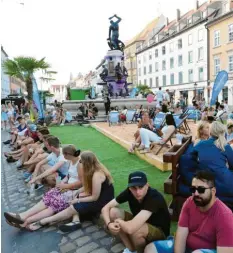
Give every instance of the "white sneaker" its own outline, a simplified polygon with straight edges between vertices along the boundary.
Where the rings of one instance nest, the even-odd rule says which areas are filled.
[[[22,165],[21,159],[20,161],[19,159],[16,163],[16,166],[19,167]]]
[[[122,253],[138,253],[135,251],[131,252],[133,251],[131,251],[127,248],[126,247]]]
[[[64,126],[64,123],[63,123],[61,124],[60,125],[60,126]]]

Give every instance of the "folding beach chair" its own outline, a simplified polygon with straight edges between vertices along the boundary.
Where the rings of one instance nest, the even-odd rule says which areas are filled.
[[[136,111],[137,110],[127,110],[126,117],[126,123],[133,123],[134,118]]]
[[[119,119],[119,112],[110,112],[108,116],[109,127],[110,126],[112,125],[110,124],[115,124],[113,123],[118,124],[120,122]]]
[[[156,152],[155,154],[158,155],[161,150],[165,147],[170,146],[167,144],[170,140],[171,146],[173,146],[172,140],[171,139],[175,132],[176,132],[176,128],[172,125],[171,125],[169,126],[168,127],[167,133],[166,135],[163,143],[158,143],[152,142],[150,146],[150,150],[152,150],[156,145],[160,147],[159,148]]]
[[[176,125],[176,130],[181,133],[186,134],[188,133],[186,132],[190,132],[190,129],[187,122],[186,121],[187,117],[188,119],[189,114],[186,114],[185,116],[184,114],[182,118],[180,115],[173,115],[174,120]]]
[[[161,129],[163,126],[165,122],[166,114],[167,113],[160,112],[158,113],[157,113],[153,120],[154,127],[157,129]]]

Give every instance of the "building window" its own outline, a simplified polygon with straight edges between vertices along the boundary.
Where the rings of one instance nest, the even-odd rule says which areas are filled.
[[[141,68],[139,68],[139,76],[141,76]]]
[[[215,58],[214,61],[214,74],[217,75],[220,70],[220,58]]]
[[[158,67],[159,69],[158,63],[157,61],[155,64],[155,72],[158,72]]]
[[[188,63],[192,63],[193,61],[193,51],[189,51],[188,54]]]
[[[143,57],[143,61],[145,64],[146,60],[146,54],[144,54]]]
[[[230,24],[228,27],[229,38],[229,42],[232,42],[233,40],[233,24]]]
[[[144,85],[147,85],[147,81],[148,80],[144,79]]]
[[[233,72],[233,55],[232,55],[228,57],[229,67],[229,72]]]
[[[152,65],[150,63],[149,68],[149,73],[152,73]]]
[[[138,64],[141,64],[141,57],[138,57]]]
[[[182,84],[183,82],[183,72],[179,72],[179,84]]]
[[[149,51],[149,60],[153,59],[152,58],[152,53],[153,52]]]
[[[164,59],[162,62],[162,70],[166,70],[166,61]]]
[[[166,86],[166,75],[163,75],[163,86]]]
[[[173,85],[174,83],[174,73],[170,74],[170,84]]]
[[[183,60],[182,55],[179,55],[178,58],[178,66],[182,66],[182,62]]]
[[[182,39],[179,39],[178,42],[178,49],[182,49]]]
[[[139,80],[139,85],[141,85],[141,80]]]
[[[198,49],[198,60],[203,60],[203,47],[199,48]]]
[[[159,57],[158,56],[158,49],[155,49],[155,58]]]
[[[146,67],[144,67],[144,75],[146,75]]]
[[[174,46],[173,42],[169,44],[170,52],[173,52],[174,50]]]
[[[220,45],[220,31],[218,30],[216,31],[214,31],[214,47],[216,47]]]
[[[202,41],[203,39],[203,29],[199,29],[201,30],[198,30],[198,41]]]
[[[159,77],[157,77],[155,78],[156,86],[157,87],[159,87]]]
[[[203,67],[200,67],[198,73],[199,81],[203,81],[204,79],[204,71]]]
[[[162,48],[162,55],[165,55],[166,53],[166,47],[164,45]]]
[[[174,68],[174,58],[170,58],[170,68]]]
[[[188,37],[188,45],[192,45],[192,38],[193,40],[192,34],[189,34]]]
[[[193,82],[193,69],[189,69],[188,72],[188,82]]]
[[[154,86],[153,85],[153,80],[154,79],[150,78],[150,87]]]

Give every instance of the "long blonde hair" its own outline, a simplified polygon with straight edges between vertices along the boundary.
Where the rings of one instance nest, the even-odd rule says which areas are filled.
[[[225,126],[221,123],[216,121],[214,121],[211,126],[210,132],[211,136],[215,137],[216,138],[218,139],[215,141],[215,145],[220,149],[223,151],[225,151],[225,147],[227,143],[225,136],[226,130]]]
[[[197,130],[197,134],[196,139],[201,139],[201,132],[205,126],[207,126],[209,123],[206,121],[201,121],[198,123]]]
[[[81,153],[81,161],[83,168],[83,181],[84,191],[91,194],[92,192],[92,180],[94,173],[98,171],[103,172],[106,177],[108,180],[108,181],[110,185],[113,181],[112,177],[110,173],[104,165],[100,163],[100,162],[97,158],[93,152],[89,151],[85,151]]]

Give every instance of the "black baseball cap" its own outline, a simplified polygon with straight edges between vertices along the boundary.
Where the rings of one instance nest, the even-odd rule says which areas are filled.
[[[137,172],[134,172],[129,175],[128,182],[128,187],[141,186],[143,186],[147,184],[147,177],[145,173],[140,171],[135,171]]]

